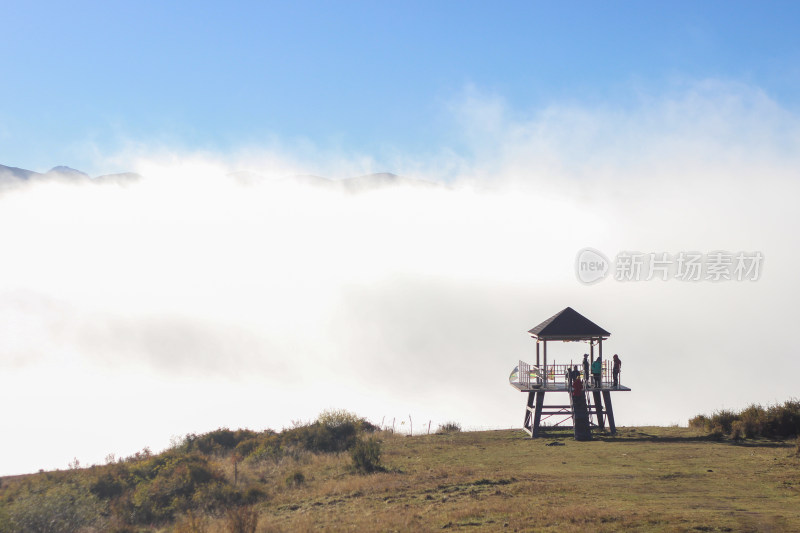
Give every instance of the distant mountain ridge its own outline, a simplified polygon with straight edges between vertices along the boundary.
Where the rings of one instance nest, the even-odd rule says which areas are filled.
[[[315,187],[334,188],[340,188],[347,192],[353,193],[357,193],[390,187],[401,186],[408,186],[437,187],[439,184],[423,180],[402,177],[395,174],[386,172],[387,173],[376,173],[341,179],[336,180],[314,175],[297,175],[287,179],[294,182]]]
[[[83,172],[67,166],[60,165],[54,167],[45,173],[41,173],[21,168],[8,166],[0,164],[0,185],[12,185],[16,183],[26,182],[34,180],[60,178],[99,181],[110,181],[133,180],[142,177],[135,173],[122,173],[102,175],[94,178]]]
[[[32,171],[15,167],[11,167],[3,165],[0,165],[0,181],[4,178],[11,178],[23,180],[26,180],[36,176],[41,176],[42,174]]]
[[[332,179],[315,175],[294,175],[278,181],[278,183],[293,183],[311,187],[333,190],[338,190],[355,194],[397,186],[430,187],[441,187],[439,184],[423,180],[403,177],[388,172],[376,173],[341,179]],[[115,182],[120,184],[140,179],[142,176],[136,173],[123,173],[109,174],[93,177],[79,170],[63,165],[56,166],[44,173],[29,170],[0,164],[0,187],[11,187],[34,181],[55,179],[100,182]],[[227,176],[243,184],[252,184],[260,182],[266,178],[257,172],[245,171],[234,171]]]
[[[90,177],[85,173],[67,166],[56,166],[49,170],[47,174],[55,174],[70,175],[86,177]]]

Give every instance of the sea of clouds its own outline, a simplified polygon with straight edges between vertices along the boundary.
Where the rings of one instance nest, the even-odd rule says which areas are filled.
[[[536,345],[524,332],[569,305],[612,333],[603,352],[623,358],[623,382],[634,391],[613,395],[618,425],[684,423],[697,413],[787,400],[796,394],[800,368],[794,332],[798,264],[800,117],[751,86],[706,80],[657,97],[644,95],[622,109],[557,104],[526,113],[511,109],[500,98],[470,90],[452,107],[466,151],[445,150],[426,161],[398,155],[387,170],[367,157],[341,155],[311,164],[297,153],[252,149],[233,154],[185,153],[147,147],[105,157],[105,163],[141,174],[140,179],[104,180],[43,179],[0,190],[0,386],[5,440],[0,475],[66,466],[75,456],[85,464],[102,462],[106,454],[128,455],[146,446],[162,450],[176,436],[220,427],[279,428],[312,419],[325,408],[344,408],[408,432],[410,415],[415,431],[452,420],[470,428],[520,427],[526,399],[506,382],[518,359],[533,361]],[[619,252],[761,251],[764,260],[758,281],[605,281],[589,286],[579,283],[574,265],[577,251],[590,245],[612,258]],[[390,170],[408,179],[353,191],[296,176],[312,174],[337,178]],[[586,344],[549,345],[550,361],[579,361]]]

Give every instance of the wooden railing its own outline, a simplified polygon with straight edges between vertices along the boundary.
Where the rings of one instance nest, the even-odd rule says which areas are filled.
[[[533,385],[564,383],[569,389],[569,371],[576,365],[582,379],[584,379],[582,362],[578,363],[562,364],[549,364],[545,367],[537,367],[519,359],[518,372],[518,383],[528,390]],[[601,382],[610,385],[612,382],[612,362],[607,360],[602,360]],[[586,387],[592,387],[594,383],[590,370],[589,378]]]
[[[525,388],[530,388],[530,365],[523,361],[519,359],[518,372],[518,380],[520,384],[525,386]]]

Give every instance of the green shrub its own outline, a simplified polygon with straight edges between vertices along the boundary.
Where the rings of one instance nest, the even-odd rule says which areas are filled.
[[[736,442],[741,441],[745,436],[744,423],[740,420],[735,420],[732,424],[731,429],[730,438]]]
[[[207,516],[224,517],[226,508],[232,513],[229,522],[234,531],[252,531],[258,514],[249,507],[268,498],[267,487],[262,483],[247,483],[248,476],[243,476],[246,488],[240,491],[214,464],[223,456],[247,461],[280,460],[287,457],[302,458],[312,453],[336,453],[351,450],[354,468],[360,472],[381,471],[381,442],[374,438],[359,440],[363,435],[377,429],[364,419],[342,410],[322,412],[314,423],[295,427],[280,432],[219,429],[203,435],[188,434],[181,443],[156,456],[147,449],[123,460],[96,467],[43,473],[25,484],[16,485],[10,490],[5,486],[0,505],[0,532],[107,531],[117,533],[133,533],[146,527],[169,528],[174,525],[176,532],[202,531],[208,526],[197,517]],[[284,481],[295,486],[304,484],[307,478],[297,469]],[[266,482],[266,473],[260,479]]]
[[[284,456],[286,451],[282,444],[282,440],[280,436],[272,434],[255,439],[256,442],[255,447],[247,454],[243,455],[246,460],[252,462],[261,462],[270,460],[276,462]],[[251,446],[249,440],[242,443],[243,444],[247,443],[247,447]]]
[[[364,418],[356,415],[346,410],[340,409],[324,410],[318,416],[316,422],[324,426],[334,428],[339,426],[348,425],[354,426],[357,431],[371,433],[377,431],[379,428],[368,421]]]
[[[350,452],[354,468],[357,472],[364,473],[368,473],[383,470],[380,460],[382,452],[382,448],[381,441],[374,437],[369,437],[371,438],[358,440]]]
[[[447,422],[447,423],[439,425],[436,431],[437,434],[441,434],[454,433],[461,432],[461,427],[459,423],[455,422]]]
[[[719,427],[723,433],[731,433],[733,422],[738,419],[738,415],[732,411],[723,409],[715,412],[711,418],[712,427]]]
[[[29,490],[18,495],[8,507],[8,521],[12,531],[21,531],[33,533],[71,533],[95,524],[103,512],[104,507],[97,497],[92,494],[85,488],[73,483],[62,483],[46,488]]]
[[[225,483],[222,474],[213,469],[206,457],[195,452],[188,454],[167,453],[154,457],[133,469],[138,479],[131,498],[132,512],[132,522],[141,524],[172,519],[179,513],[189,510],[194,496],[198,489],[206,485]]]
[[[358,432],[358,425],[348,421],[334,425],[324,424],[319,422],[286,430],[282,434],[282,441],[300,446],[309,451],[317,453],[330,453],[348,450],[356,443]]]
[[[241,442],[256,437],[258,433],[248,430],[239,430],[233,431],[227,428],[220,428],[211,432],[202,435],[188,434],[184,439],[181,449],[188,452],[194,451],[198,451],[204,454],[217,454],[226,452],[232,450]]]
[[[91,493],[102,499],[110,499],[119,496],[123,491],[123,486],[121,482],[113,477],[109,474],[104,474],[91,484],[89,489]]]
[[[191,510],[177,520],[173,528],[172,533],[206,533],[207,529],[207,521],[206,517],[199,515]]]
[[[800,435],[800,401],[788,401],[781,405],[777,405],[768,409],[766,413],[766,419],[764,422],[764,436],[776,438],[786,438]]]
[[[358,426],[363,419],[348,411],[341,409],[333,409],[331,410],[323,410],[318,416],[316,422],[324,426],[335,427],[347,424]]]
[[[225,525],[227,533],[255,533],[258,523],[258,513],[256,509],[250,506],[238,506],[228,508],[225,513]]]
[[[800,401],[790,400],[781,405],[771,406],[767,408],[754,404],[737,413],[729,410],[721,410],[716,412],[710,417],[703,415],[698,415],[689,420],[689,426],[707,431],[713,434],[726,434],[736,440],[747,438],[763,437],[784,439],[800,435]]]
[[[697,429],[705,431],[709,431],[711,426],[710,421],[706,416],[701,414],[696,416],[692,418],[688,421],[688,426],[691,428]]]
[[[250,437],[238,443],[234,449],[234,452],[240,457],[244,458],[248,456],[258,447],[260,443],[260,439],[257,437]]]
[[[738,414],[738,420],[740,428],[741,437],[746,438],[754,438],[764,434],[764,421],[766,412],[764,408],[758,405],[751,405]]]
[[[305,484],[305,476],[301,471],[297,470],[288,475],[285,480],[286,486],[299,486]]]
[[[192,496],[190,506],[192,508],[210,513],[216,513],[219,509],[235,505],[241,505],[244,501],[243,494],[231,485],[223,482],[214,482],[203,485],[197,488]]]
[[[258,484],[250,484],[242,493],[241,501],[246,504],[254,504],[258,502],[266,499],[268,495],[264,487]]]

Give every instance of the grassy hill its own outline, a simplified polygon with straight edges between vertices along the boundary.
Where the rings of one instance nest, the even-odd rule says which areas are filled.
[[[276,531],[621,531],[800,531],[800,446],[796,440],[758,439],[736,441],[698,429],[671,427],[620,428],[617,436],[599,435],[591,442],[575,442],[569,431],[550,431],[547,437],[531,441],[522,431],[452,432],[410,437],[378,431],[353,415],[329,413],[314,423],[277,433],[221,430],[200,436],[189,435],[181,445],[156,456],[144,453],[106,465],[3,479],[0,491],[0,531],[173,531],[177,532]]]

